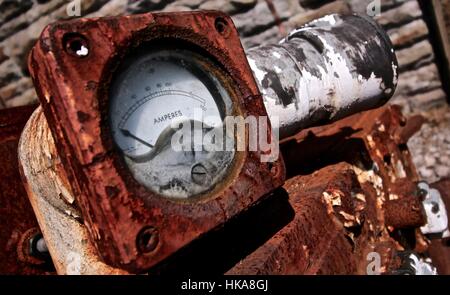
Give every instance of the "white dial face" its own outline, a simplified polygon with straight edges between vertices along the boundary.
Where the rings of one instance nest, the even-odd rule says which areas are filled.
[[[112,83],[110,93],[110,121],[112,133],[115,142],[124,155],[127,164],[136,180],[155,192],[169,197],[186,198],[211,190],[218,181],[222,179],[234,156],[234,151],[209,152],[204,150],[177,152],[171,147],[171,137],[174,132],[172,128],[174,121],[178,123],[191,122],[203,123],[202,131],[223,127],[223,120],[231,101],[230,97],[219,81],[202,66],[190,51],[161,49],[162,50],[141,51],[126,59]]]
[[[153,149],[157,139],[163,130],[171,124],[172,120],[178,120],[193,119],[195,114],[198,120],[199,115],[206,119],[204,123],[212,127],[216,127],[222,125],[222,117],[213,95],[199,78],[195,76],[191,69],[186,68],[186,61],[173,56],[169,51],[160,51],[136,58],[126,71],[120,74],[120,83],[112,94],[112,110],[111,117],[114,139],[122,151],[129,157],[137,157],[147,154]]]

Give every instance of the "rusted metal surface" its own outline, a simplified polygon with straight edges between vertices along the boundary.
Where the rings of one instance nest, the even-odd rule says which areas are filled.
[[[282,143],[284,147],[283,154],[286,161],[292,164],[287,167],[288,176],[309,171],[313,171],[319,166],[341,159],[354,164],[361,168],[374,170],[376,181],[384,186],[376,189],[380,199],[379,204],[389,208],[391,203],[394,207],[399,200],[404,200],[415,205],[413,210],[405,215],[405,223],[417,226],[422,215],[420,211],[420,200],[416,193],[417,188],[416,183],[419,179],[407,147],[407,139],[398,135],[405,129],[409,129],[410,122],[404,118],[398,106],[390,106],[354,115],[327,126],[317,127],[305,130],[293,137],[286,140]],[[385,221],[389,225],[396,225],[391,223],[395,217],[388,214]],[[302,150],[303,154],[298,154],[298,148]]]
[[[297,176],[287,180],[284,188],[289,195],[289,201],[295,213],[295,218],[266,243],[228,272],[232,274],[337,274],[366,273],[366,255],[370,252],[380,252],[382,259],[381,268],[387,269],[392,260],[395,243],[390,238],[386,229],[380,227],[374,202],[373,196],[362,190],[352,166],[346,163],[340,163],[326,167],[307,176]]]
[[[293,135],[302,129],[334,121],[358,112],[381,106],[394,94],[397,82],[397,60],[388,36],[372,19],[356,15],[328,15],[291,32],[288,36],[278,44],[268,45],[253,48],[247,52],[248,59],[263,97],[265,105],[274,128],[279,128],[281,138]]]
[[[177,203],[157,196],[140,185],[133,179],[112,142],[107,120],[108,86],[115,68],[124,55],[140,44],[161,38],[183,41],[204,51],[224,69],[230,82],[228,87],[236,94],[233,98],[236,114],[259,116],[266,115],[264,106],[235,29],[229,17],[221,13],[211,12],[194,12],[170,14],[146,14],[122,17],[77,20],[57,23],[46,27],[30,55],[29,67],[37,92],[73,193],[80,208],[92,241],[106,263],[135,272],[145,270],[208,231],[223,223],[283,183],[284,179],[284,167],[281,159],[269,164],[260,162],[261,151],[241,152],[234,170],[218,190],[212,192],[210,197],[196,203]],[[150,253],[142,253],[142,244],[153,243],[156,237],[158,242]],[[86,48],[88,53],[81,56],[71,47]],[[150,227],[154,228],[155,237],[142,230]]]
[[[203,272],[206,268],[213,273],[224,271],[231,274],[367,274],[368,254],[375,252],[381,256],[381,273],[394,273],[401,265],[397,253],[412,249],[423,254],[428,248],[428,239],[413,231],[417,244],[421,238],[426,245],[421,249],[404,241],[395,231],[402,227],[409,228],[420,226],[423,216],[415,211],[408,213],[396,227],[386,223],[389,206],[385,199],[404,200],[412,207],[416,205],[412,200],[420,199],[413,189],[394,196],[394,184],[404,188],[416,179],[414,168],[406,163],[412,159],[402,146],[402,165],[409,167],[399,179],[391,175],[387,163],[378,168],[376,150],[394,140],[394,134],[402,128],[407,128],[407,123],[394,106],[367,112],[348,118],[347,124],[356,128],[353,132],[340,133],[346,127],[338,121],[332,125],[314,128],[283,142],[283,152],[288,161],[290,153],[302,151],[313,167],[295,167],[299,163],[287,161],[290,175],[282,190],[278,190],[232,222],[226,223],[223,229],[209,233],[201,239],[156,268],[151,273],[190,272]],[[79,273],[120,273],[98,261],[98,256],[91,250],[85,251],[89,244],[86,230],[75,218],[48,204],[48,195],[59,195],[59,189],[53,189],[32,198],[37,214],[42,214],[40,220],[46,220],[45,225],[41,226],[50,238],[49,248],[59,248],[54,252],[59,260],[60,273],[74,273],[72,253],[82,253]],[[24,137],[35,137],[35,150],[39,150],[40,143],[47,142],[40,134],[47,130],[41,113],[37,112],[35,116],[39,122],[30,122]],[[312,154],[312,149],[301,149],[303,143],[319,146],[323,158]],[[35,186],[56,178],[43,172],[40,181],[34,177],[25,177],[35,181]],[[20,160],[40,168],[38,163],[33,164],[33,157],[26,157]],[[38,151],[34,159],[41,161],[44,156]],[[84,240],[83,246],[74,246],[79,239]],[[379,136],[380,129],[389,136]],[[66,243],[61,240],[61,236],[72,242]],[[251,229],[256,226],[260,229],[254,233]],[[261,219],[267,219],[267,226]],[[22,142],[34,142],[29,139]],[[40,191],[36,188],[29,191]],[[25,171],[37,170],[29,168]]]
[[[74,272],[71,253],[75,253],[81,263],[74,273],[138,273],[148,271],[158,273],[187,270],[249,274],[364,274],[368,272],[368,254],[377,253],[381,258],[381,273],[393,273],[400,265],[397,252],[412,251],[425,254],[430,242],[418,229],[426,222],[416,172],[406,144],[409,138],[422,125],[420,116],[407,121],[396,106],[384,107],[354,115],[331,124],[296,132],[304,127],[336,120],[355,112],[381,105],[393,94],[396,83],[396,60],[385,34],[368,22],[356,17],[329,16],[295,32],[280,45],[271,47],[274,51],[254,50],[246,57],[232,22],[225,14],[213,12],[146,14],[123,17],[72,20],[48,26],[31,52],[29,66],[42,107],[33,117],[24,133],[19,154],[26,188],[59,274]],[[288,119],[279,125],[283,137],[295,133],[281,142],[282,156],[274,163],[260,163],[261,150],[240,152],[229,176],[217,187],[198,202],[177,202],[159,197],[138,183],[131,175],[113,142],[108,123],[109,84],[122,59],[143,43],[169,40],[186,44],[211,58],[224,72],[227,90],[231,93],[235,115],[258,116],[281,116]],[[258,54],[270,61],[269,54],[292,65],[279,64],[280,68],[265,71],[284,78],[261,77],[261,66],[275,66],[270,62],[257,63]],[[337,53],[332,47],[343,47],[339,36],[353,29],[353,51]],[[317,58],[306,58],[305,51]],[[370,59],[363,62],[359,53]],[[258,221],[269,216],[267,223]],[[247,57],[257,80],[253,76]],[[286,172],[289,179],[284,183]]]
[[[39,230],[38,225],[20,177],[17,159],[17,147],[20,135],[25,124],[36,106],[31,106],[8,109],[4,110],[0,110],[0,159],[1,166],[0,175],[0,222],[1,226],[0,235],[0,274],[48,274],[54,272],[52,265],[47,263],[48,261],[35,257],[30,254],[30,240]]]
[[[305,130],[281,143],[289,178],[283,186],[289,196],[289,202],[295,212],[294,219],[264,244],[228,272],[235,274],[282,274],[286,273],[307,274],[367,274],[368,254],[375,251],[382,257],[380,273],[390,273],[399,267],[396,251],[413,250],[421,254],[427,250],[428,241],[420,232],[413,229],[424,224],[425,218],[416,184],[418,178],[405,144],[407,139],[394,136],[409,126],[397,107],[391,106],[361,113],[342,120],[330,125]],[[411,233],[402,231],[412,229]]]

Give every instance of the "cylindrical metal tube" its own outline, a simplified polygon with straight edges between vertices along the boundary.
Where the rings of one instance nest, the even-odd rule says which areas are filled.
[[[331,122],[361,111],[381,106],[393,95],[397,82],[397,60],[391,43],[386,33],[371,19],[355,15],[344,16],[330,15],[314,21],[292,32],[278,44],[257,47],[247,51],[247,57],[263,97],[273,128],[278,128],[282,138],[292,135],[304,128]]]
[[[426,222],[426,216],[420,200],[417,198],[410,197],[406,197],[399,200],[389,200],[384,204],[384,208],[385,224],[391,226],[395,228],[410,228],[419,227],[423,226]]]

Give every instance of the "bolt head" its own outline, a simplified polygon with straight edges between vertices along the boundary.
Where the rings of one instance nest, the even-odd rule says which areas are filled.
[[[39,232],[30,238],[29,243],[29,251],[30,255],[36,258],[38,258],[42,260],[46,260],[49,256],[49,253],[42,234]]]
[[[159,234],[156,228],[150,226],[142,229],[139,233],[137,237],[137,246],[138,250],[142,253],[149,253],[155,250],[157,247],[159,243]]]

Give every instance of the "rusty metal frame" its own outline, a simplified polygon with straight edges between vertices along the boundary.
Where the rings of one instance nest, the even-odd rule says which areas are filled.
[[[306,129],[281,142],[281,149],[287,168],[287,180],[283,187],[289,203],[295,213],[291,221],[264,243],[228,271],[229,274],[368,274],[368,254],[372,252],[379,254],[381,258],[380,273],[391,273],[400,267],[395,254],[407,250],[425,253],[429,245],[428,239],[417,229],[427,221],[417,186],[418,176],[406,145],[410,136],[420,128],[420,119],[416,117],[405,119],[397,106],[389,106],[356,114],[328,125]],[[412,234],[413,243],[403,237],[405,230]],[[278,191],[278,197],[283,194]]]
[[[184,12],[168,14],[162,13],[95,19],[83,19],[61,22],[46,27],[29,57],[29,67],[41,104],[77,202],[83,214],[84,222],[99,253],[106,263],[134,272],[144,271],[206,232],[216,227],[256,202],[273,189],[282,185],[285,175],[282,158],[267,164],[259,162],[261,151],[241,152],[242,161],[236,165],[231,177],[213,197],[204,199],[196,203],[178,203],[162,198],[147,190],[133,179],[113,143],[107,124],[108,85],[121,59],[132,49],[145,42],[166,38],[187,42],[205,51],[226,74],[230,81],[229,85],[237,95],[234,102],[235,111],[244,115],[266,116],[264,105],[248,64],[237,32],[229,17],[219,12]],[[75,39],[89,48],[89,55],[82,57],[71,54],[68,42]],[[138,238],[142,230],[145,234],[144,245]],[[149,252],[144,254],[147,245]]]

